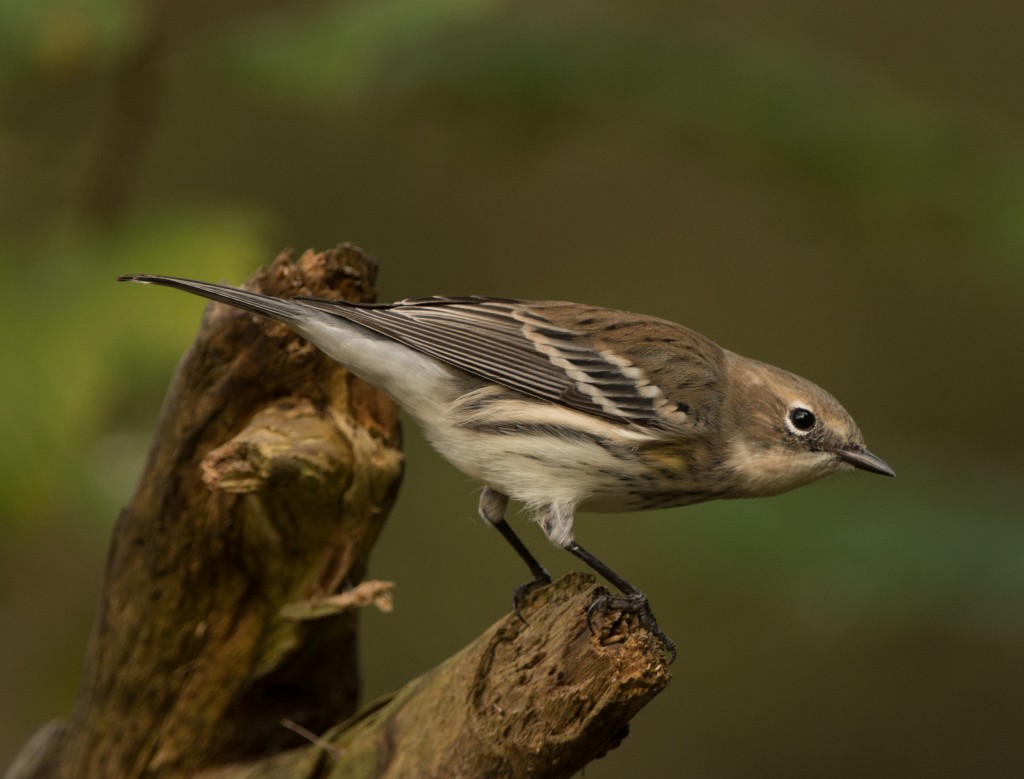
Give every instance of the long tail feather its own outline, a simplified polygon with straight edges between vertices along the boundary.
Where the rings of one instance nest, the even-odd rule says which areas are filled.
[[[309,318],[313,312],[309,307],[295,301],[285,300],[248,291],[229,286],[176,277],[146,274],[130,274],[119,277],[117,281],[127,281],[167,286],[231,305],[277,320],[292,323],[301,318]]]

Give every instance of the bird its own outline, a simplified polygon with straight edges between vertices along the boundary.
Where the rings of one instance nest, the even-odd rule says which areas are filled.
[[[477,509],[483,521],[497,529],[528,567],[533,578],[513,591],[516,615],[528,593],[553,581],[506,520],[510,498],[525,507],[550,540],[598,573],[622,593],[597,595],[587,613],[588,626],[597,612],[615,609],[634,614],[675,655],[675,645],[660,628],[644,592],[578,543],[573,529],[576,511],[627,512],[683,506],[711,500],[774,496],[848,469],[895,477],[892,467],[868,450],[853,418],[832,395],[808,380],[773,365],[733,353],[688,327],[659,318],[578,303],[477,296],[438,296],[406,299],[390,304],[358,303],[302,297],[278,298],[230,286],[165,275],[130,274],[118,280],[168,286],[282,322],[359,377],[383,390],[419,424],[433,447],[455,467],[483,485]]]

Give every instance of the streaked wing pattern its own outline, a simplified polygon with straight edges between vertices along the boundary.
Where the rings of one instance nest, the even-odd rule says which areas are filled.
[[[641,371],[613,352],[602,349],[600,343],[583,328],[554,324],[544,317],[544,304],[483,297],[447,298],[438,297],[407,300],[388,305],[365,306],[302,298],[303,303],[359,324],[467,372],[523,393],[615,421],[625,421],[644,428],[663,429],[686,419],[682,414],[677,421],[658,413],[664,399],[658,389],[649,383]]]

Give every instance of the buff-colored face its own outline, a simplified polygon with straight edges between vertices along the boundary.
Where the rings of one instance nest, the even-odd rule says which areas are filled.
[[[753,496],[773,495],[802,486],[836,472],[854,467],[886,475],[894,474],[884,462],[867,451],[861,433],[852,418],[832,395],[807,380],[772,366],[752,361],[738,362],[733,381],[733,402],[730,411],[740,423],[733,426],[737,433],[727,444],[727,462],[733,471],[744,495]]]

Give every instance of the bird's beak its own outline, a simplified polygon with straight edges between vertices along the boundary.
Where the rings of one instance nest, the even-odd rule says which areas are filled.
[[[891,477],[895,476],[894,470],[880,458],[866,450],[863,446],[856,445],[848,448],[835,449],[835,453],[838,458],[860,469],[870,472]]]

